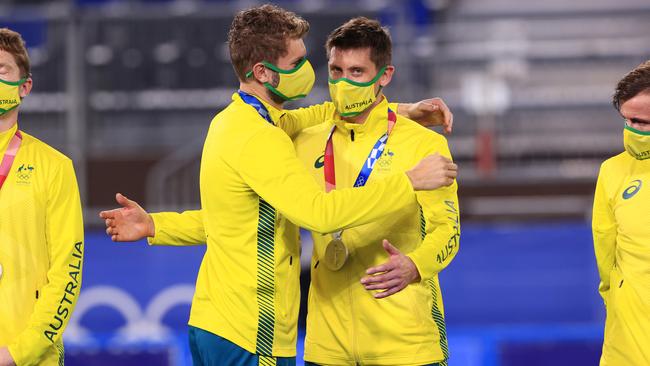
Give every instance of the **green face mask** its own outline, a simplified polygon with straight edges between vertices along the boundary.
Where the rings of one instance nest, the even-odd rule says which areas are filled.
[[[24,78],[16,82],[12,82],[6,81],[0,79],[0,115],[3,115],[8,112],[19,106],[21,102],[19,88],[28,78]]]
[[[363,83],[354,81],[346,78],[332,79],[328,79],[331,99],[334,104],[339,115],[343,117],[352,117],[360,114],[374,103],[381,88],[375,93],[374,85],[385,72],[386,66],[382,67],[374,78],[368,82]]]
[[[267,82],[263,84],[266,88],[286,101],[290,101],[300,99],[306,97],[311,90],[315,81],[315,74],[312,66],[307,59],[303,59],[295,68],[289,70],[281,69],[274,65],[265,61],[261,62],[265,67],[278,73],[280,79],[276,88]],[[249,71],[245,76],[248,78],[253,76],[253,72]]]
[[[650,158],[650,132],[640,131],[631,127],[626,125],[624,129],[624,145],[627,152],[637,160],[644,160]]]

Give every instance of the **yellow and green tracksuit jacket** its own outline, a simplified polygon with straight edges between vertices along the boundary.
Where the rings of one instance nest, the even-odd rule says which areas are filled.
[[[315,247],[312,262],[312,283],[310,291],[305,359],[309,361],[326,364],[352,364],[356,362],[393,365],[418,365],[446,360],[448,354],[442,300],[437,275],[454,257],[458,250],[459,225],[455,182],[453,186],[430,192],[418,193],[417,200],[398,212],[354,229],[345,230],[343,237],[351,252],[350,260],[339,272],[332,272],[317,264],[331,236],[313,232]],[[353,125],[333,120],[333,113],[326,114],[330,121],[303,131],[295,139],[298,155],[323,190],[323,152],[327,136],[334,122],[339,126],[334,136],[337,182],[339,188],[351,187],[361,166],[375,142],[386,130],[387,102],[383,102],[373,110],[365,125]],[[395,172],[404,171],[416,164],[422,157],[437,152],[450,157],[445,138],[406,119],[398,116],[398,121],[388,141],[387,148],[371,176],[371,181],[381,180]],[[386,299],[376,300],[359,282],[366,269],[389,259],[380,244],[385,237],[414,260],[423,280]],[[181,213],[153,213],[156,231],[152,244],[194,245],[205,240],[200,210]]]
[[[4,185],[0,190],[0,263],[4,269],[0,281],[0,347],[8,346],[10,353],[18,366],[37,365],[63,365],[63,352],[62,335],[78,299],[82,276],[83,244],[83,226],[79,194],[72,162],[62,154],[30,135],[22,132],[23,140]],[[14,126],[11,130],[0,133],[0,153],[3,155],[18,126]]]
[[[342,239],[350,253],[347,263],[338,271],[332,271],[320,263],[331,236],[313,232],[314,250],[311,266],[311,277],[305,346],[305,360],[324,365],[370,364],[375,365],[420,365],[444,361],[448,356],[443,307],[438,275],[454,258],[459,249],[459,217],[456,182],[451,186],[428,192],[417,192],[417,200],[395,214],[377,219],[368,224],[343,231]],[[304,130],[294,141],[298,155],[324,190],[323,153],[326,139],[333,125],[338,126],[333,136],[337,189],[351,187],[374,144],[387,130],[387,102],[384,100],[372,110],[365,124],[351,124],[335,118],[320,125]],[[445,137],[398,115],[396,124],[388,140],[385,151],[376,163],[369,182],[381,180],[389,175],[408,170],[425,156],[435,153],[451,158]],[[368,291],[359,283],[367,269],[385,262],[390,258],[381,245],[383,239],[387,239],[401,251],[411,258],[419,270],[422,280],[387,298],[378,300],[373,297],[374,291]]]
[[[207,135],[201,159],[200,182],[202,217],[207,243],[207,250],[199,271],[189,324],[223,337],[252,353],[280,357],[295,356],[299,294],[300,251],[298,230],[291,222],[318,232],[329,232],[374,221],[384,216],[396,213],[414,204],[415,195],[408,177],[402,172],[395,173],[362,188],[341,190],[326,194],[297,158],[290,137],[305,127],[300,121],[313,121],[312,114],[322,117],[332,105],[308,109],[298,118],[282,118],[285,112],[265,104],[273,121],[278,121],[282,128],[269,123],[252,107],[244,103],[238,94],[234,94],[232,103],[213,119]],[[164,235],[156,236],[155,241],[164,240]]]
[[[604,300],[607,311],[601,366],[650,365],[650,278],[650,160],[637,160],[624,152],[602,163],[595,193],[592,224],[595,252],[600,279],[599,291]]]

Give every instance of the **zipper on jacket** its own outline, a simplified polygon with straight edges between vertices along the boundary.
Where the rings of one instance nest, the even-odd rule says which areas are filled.
[[[351,134],[350,135],[351,141],[354,142],[355,140],[355,135],[354,130],[350,130]]]
[[[360,365],[359,361],[360,359],[358,351],[357,336],[357,331],[355,322],[356,318],[353,301],[352,286],[348,286],[348,292],[350,308],[351,323],[352,323],[351,327],[352,339],[352,346],[353,354],[355,365]],[[349,270],[349,268],[345,268],[347,274],[349,284],[352,284],[353,277]]]

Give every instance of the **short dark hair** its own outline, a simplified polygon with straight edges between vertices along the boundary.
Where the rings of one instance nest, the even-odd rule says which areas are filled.
[[[392,43],[390,34],[387,28],[381,26],[380,21],[369,19],[365,17],[356,17],[348,21],[334,30],[328,37],[326,43],[326,49],[328,57],[332,48],[335,47],[341,49],[351,49],[370,48],[370,57],[377,69],[391,64],[392,56]]]
[[[294,13],[273,5],[266,4],[264,5],[241,11],[233,19],[228,35],[228,43],[231,62],[238,77],[242,81],[246,79],[246,74],[256,63],[264,61],[276,63],[279,58],[287,54],[288,50],[288,40],[293,39],[301,39],[309,32],[309,23]]]
[[[625,75],[617,84],[613,97],[613,104],[616,109],[620,111],[621,105],[630,99],[643,92],[650,92],[650,60],[647,60]]]
[[[20,34],[7,28],[0,28],[0,50],[7,52],[13,56],[18,67],[22,78],[29,77],[31,71],[30,62],[24,40]]]

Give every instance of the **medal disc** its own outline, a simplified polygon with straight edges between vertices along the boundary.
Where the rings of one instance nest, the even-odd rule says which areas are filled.
[[[324,258],[324,262],[327,268],[333,271],[337,271],[342,268],[346,261],[348,257],[348,250],[344,243],[339,239],[334,239],[327,244]]]

